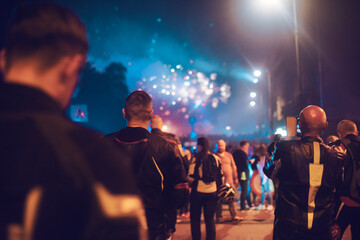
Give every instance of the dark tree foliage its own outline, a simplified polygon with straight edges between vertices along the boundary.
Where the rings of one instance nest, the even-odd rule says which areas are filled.
[[[86,126],[92,128],[105,134],[118,130],[121,128],[125,127],[126,123],[122,115],[122,109],[124,106],[125,100],[129,93],[128,87],[126,83],[126,75],[127,69],[120,63],[112,63],[106,68],[104,72],[99,72],[93,67],[91,63],[87,63],[84,69],[77,88],[74,94],[71,104],[86,104],[88,111],[88,122],[83,123]]]

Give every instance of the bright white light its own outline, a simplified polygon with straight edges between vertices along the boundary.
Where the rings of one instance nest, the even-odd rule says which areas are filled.
[[[171,93],[172,96],[175,96],[176,94],[173,90]]]
[[[170,95],[170,91],[166,91],[166,95]]]
[[[190,82],[184,82],[185,87],[186,86],[190,86]]]
[[[153,84],[153,88],[156,89],[157,87],[156,83],[154,86]]]
[[[165,125],[162,126],[162,131],[166,131],[167,130],[167,126]]]
[[[160,91],[164,94],[167,92],[165,91],[167,90],[163,89]]]
[[[172,105],[176,105],[176,101],[172,101]]]
[[[279,0],[257,0],[253,2],[256,4],[256,8],[257,8],[263,11],[270,12],[272,11],[281,9],[281,1]]]
[[[166,75],[162,75],[162,78],[165,79],[166,77]]]
[[[260,70],[255,70],[253,74],[254,74],[255,77],[260,77],[262,73],[261,72]]]
[[[172,73],[175,72],[175,69],[172,68],[171,71]]]
[[[190,70],[187,72],[191,75],[193,72]]]
[[[283,128],[278,128],[275,133],[276,134],[280,134],[284,137],[288,136],[287,135],[287,131],[282,129]]]
[[[253,107],[257,104],[256,103],[255,101],[251,101],[250,104],[251,107]]]
[[[226,126],[226,130],[229,130],[227,131],[231,130],[231,126]]]
[[[217,76],[217,73],[211,73],[210,76],[211,81],[212,80],[216,80]]]
[[[253,81],[255,84],[258,83],[259,80],[256,78],[254,78]]]
[[[257,92],[251,92],[250,95],[251,98],[255,98],[257,94],[255,93]]]
[[[179,69],[183,66],[180,65],[177,65],[176,68]]]

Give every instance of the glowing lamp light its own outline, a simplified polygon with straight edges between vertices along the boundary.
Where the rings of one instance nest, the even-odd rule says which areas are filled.
[[[191,75],[193,72],[190,70],[187,72]]]
[[[254,78],[253,81],[255,84],[258,83],[259,80],[256,78]]]
[[[280,134],[284,137],[288,136],[287,135],[287,131],[282,129],[283,128],[278,128],[275,133],[276,134]]]
[[[176,101],[172,101],[172,105],[176,105]]]
[[[281,4],[280,0],[256,0],[255,3],[257,8],[264,12],[269,12],[281,9]]]
[[[196,139],[197,135],[198,134],[194,131],[193,130],[190,134],[190,139]]]
[[[161,130],[164,131],[165,131],[169,128],[165,125],[163,125]]]
[[[153,88],[156,89],[157,87],[156,83],[154,86],[153,84]]]
[[[257,94],[255,93],[257,92],[251,92],[250,95],[251,98],[255,98]]]
[[[177,65],[176,68],[179,69],[183,66],[180,65]]]
[[[173,69],[169,70],[173,73],[175,72],[175,69],[171,68]]]
[[[260,70],[255,70],[253,73],[255,77],[260,77],[262,73],[261,72]]]
[[[228,131],[231,130],[231,126],[226,126],[226,128],[224,128]]]
[[[257,104],[256,103],[255,101],[251,101],[250,104],[251,107],[253,107]]]
[[[186,86],[190,86],[190,82],[184,82],[185,87]]]

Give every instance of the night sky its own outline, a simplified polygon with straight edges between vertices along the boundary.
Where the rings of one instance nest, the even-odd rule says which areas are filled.
[[[164,117],[164,121],[176,133],[189,133],[191,129],[186,115],[195,117],[197,121],[195,130],[199,133],[208,134],[212,133],[243,134],[253,133],[259,130],[266,106],[266,82],[269,59],[278,59],[274,55],[282,47],[289,46],[286,54],[294,54],[293,39],[294,34],[292,1],[282,1],[281,7],[265,10],[256,5],[254,0],[114,0],[92,0],[82,1],[59,0],[53,1],[69,7],[85,22],[90,42],[89,60],[98,71],[103,71],[111,62],[120,62],[127,68],[126,79],[130,92],[142,87],[147,91],[151,89],[155,104],[154,111]],[[359,92],[358,76],[359,43],[351,39],[358,39],[358,29],[359,17],[354,9],[358,4],[354,1],[320,1],[315,10],[311,4],[307,5],[307,0],[299,3],[299,28],[303,33],[309,33],[308,38],[315,41],[311,31],[307,32],[307,27],[314,28],[312,21],[315,15],[319,18],[315,33],[320,35],[317,42],[326,51],[323,56],[323,105],[326,111],[328,107],[334,121],[338,121],[337,108],[344,115],[351,111],[350,117],[357,121],[360,117],[348,107],[341,107],[351,102],[359,106]],[[191,81],[195,78],[194,86],[199,92],[202,84],[197,74],[190,75],[189,71],[203,74],[204,84],[213,83],[214,89],[211,94],[205,94],[198,105],[195,98],[183,103],[184,94],[179,94],[180,86],[188,75]],[[161,80],[169,78],[169,86],[176,85],[175,95],[159,94],[153,86],[162,84]],[[9,16],[9,9],[19,1],[2,2],[1,32]],[[264,72],[257,85],[253,83],[253,71],[258,68]],[[334,51],[333,45],[341,49],[344,45],[344,54],[350,57],[340,61],[341,50]],[[226,97],[221,98],[220,86],[227,86]],[[338,75],[352,79],[344,80],[342,86],[338,84]],[[347,70],[352,65],[354,73],[341,73]],[[253,100],[249,95],[253,90],[257,95]],[[336,4],[346,5],[341,12]],[[251,99],[257,103],[253,108],[249,104]],[[343,36],[349,31],[355,31],[349,36]],[[334,102],[334,94],[338,96],[338,101]],[[346,95],[346,100],[341,104],[342,97]],[[339,68],[340,72],[334,72],[333,68]],[[331,26],[339,18],[338,24]],[[171,105],[171,101],[177,101],[175,105]],[[154,83],[148,82],[155,77]],[[216,109],[212,104],[217,101]],[[170,113],[164,114],[167,109]]]

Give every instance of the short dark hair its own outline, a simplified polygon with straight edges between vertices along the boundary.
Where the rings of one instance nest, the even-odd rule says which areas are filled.
[[[241,140],[240,143],[240,147],[242,147],[246,145],[247,144],[249,144],[249,141],[247,140]]]
[[[210,144],[209,140],[205,137],[201,137],[197,139],[197,145],[200,145],[202,148],[201,152],[205,152],[206,153],[208,152],[210,148]]]
[[[127,98],[125,102],[125,116],[127,120],[130,120],[135,119],[143,121],[147,121],[151,119],[152,101],[151,97],[144,91],[140,90],[136,90],[138,91],[133,91]]]
[[[355,123],[353,121],[349,120],[343,120],[341,121],[340,121],[337,127],[337,131],[341,133],[342,135],[346,135],[348,134],[357,132],[357,127]]]
[[[37,58],[39,62],[39,70],[45,70],[55,65],[61,59],[66,56],[72,56],[76,54],[82,54],[86,57],[89,47],[85,26],[75,14],[70,10],[57,4],[45,3],[38,3],[36,4],[23,4],[18,6],[15,10],[8,29],[5,42],[7,69],[18,59]]]

